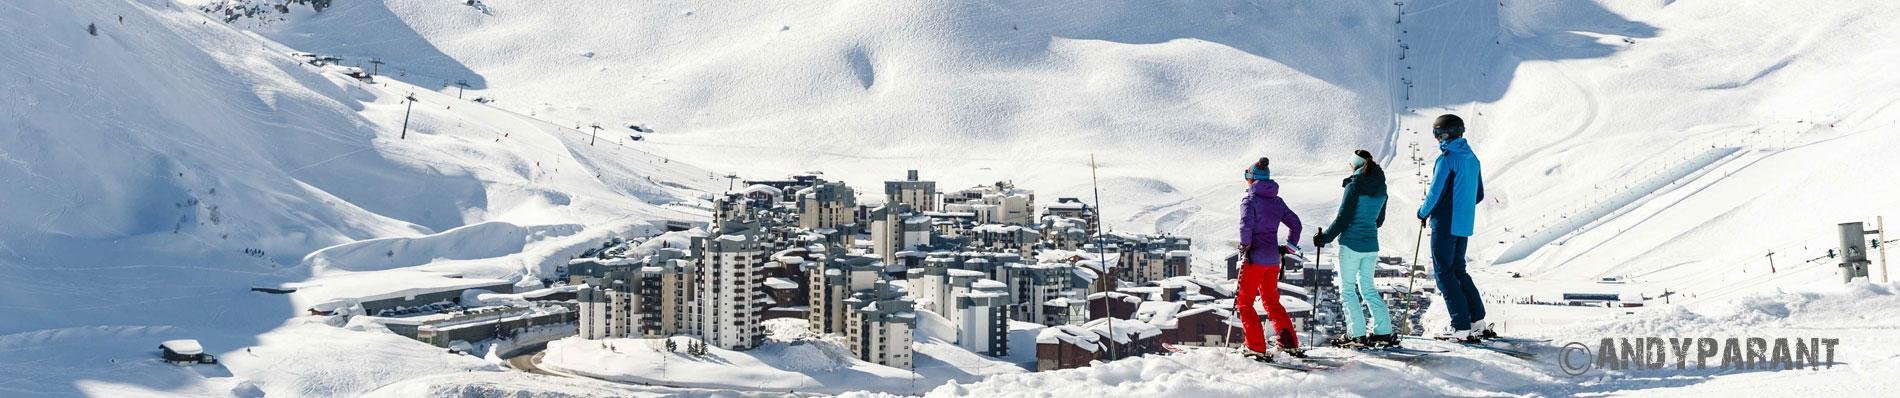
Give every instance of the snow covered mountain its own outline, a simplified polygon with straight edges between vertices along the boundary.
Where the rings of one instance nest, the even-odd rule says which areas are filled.
[[[473,277],[526,280],[576,248],[642,228],[652,219],[698,217],[665,208],[715,186],[706,171],[604,140],[591,146],[585,133],[388,79],[369,84],[292,58],[292,48],[218,23],[193,7],[161,1],[73,1],[0,4],[0,30],[14,38],[0,45],[0,70],[10,92],[1,99],[0,178],[9,188],[0,192],[0,304],[0,340],[16,359],[6,359],[8,395],[211,393],[253,390],[350,395],[409,376],[492,366],[472,359],[415,366],[444,354],[431,349],[389,344],[390,335],[355,336],[320,324],[307,337],[285,319],[301,311],[283,296],[248,293],[249,287],[322,280],[325,275],[459,259],[485,259],[456,270]],[[228,365],[249,380],[245,386],[205,385],[165,365],[130,365],[159,340],[177,337],[198,338],[214,349],[301,350],[339,362],[247,363],[241,355],[226,355]],[[351,355],[413,357],[363,369],[369,379],[290,377],[364,359]],[[366,249],[325,257],[340,266],[307,263],[304,255],[345,242]],[[379,239],[404,239],[428,234],[436,244],[378,245]],[[403,134],[407,94],[417,98]],[[272,373],[288,383],[319,383],[315,386],[272,385]]]
[[[1285,193],[1310,226],[1328,220],[1352,148],[1380,154],[1395,177],[1412,176],[1436,154],[1423,131],[1440,112],[1465,115],[1488,173],[1474,253],[1499,297],[1527,297],[1609,276],[1630,276],[1641,289],[1685,292],[1693,305],[1716,306],[1789,288],[1837,283],[1830,263],[1801,263],[1831,247],[1833,224],[1899,212],[1900,136],[1900,77],[1887,72],[1900,56],[1900,3],[1831,0],[1787,3],[1415,0],[1403,2],[1184,1],[1180,2],[928,1],[744,2],[547,0],[296,2],[227,21],[222,6],[259,4],[225,0],[75,0],[0,2],[0,79],[9,88],[0,103],[0,291],[0,367],[10,371],[0,390],[21,395],[357,395],[392,383],[467,384],[448,375],[497,365],[374,334],[291,319],[305,298],[248,293],[251,286],[341,286],[340,279],[427,272],[528,282],[564,255],[658,219],[704,217],[693,203],[699,193],[722,191],[728,171],[756,178],[817,169],[867,190],[912,168],[950,188],[1011,179],[1046,198],[1087,195],[1090,155],[1102,163],[1103,206],[1111,229],[1189,234],[1205,272],[1228,251],[1241,189],[1234,174],[1257,156],[1272,156]],[[154,340],[194,337],[224,351],[232,376],[135,363]],[[1416,179],[1396,177],[1386,251],[1409,256]],[[299,61],[292,51],[335,55],[383,74],[369,83]],[[1506,309],[1533,334],[1575,324]],[[1532,391],[1505,382],[1446,395]],[[1511,383],[1549,382],[1541,375],[1514,375]],[[628,124],[656,131],[633,142]],[[1779,253],[1779,272],[1768,273],[1768,252]],[[535,388],[620,389],[600,384]]]
[[[657,130],[642,146],[719,170],[759,177],[817,169],[865,188],[914,168],[952,188],[1009,178],[1046,196],[1085,196],[1090,154],[1103,164],[1105,207],[1113,229],[1183,233],[1201,239],[1200,258],[1219,258],[1235,218],[1236,171],[1258,156],[1270,156],[1294,206],[1315,225],[1329,215],[1351,149],[1372,149],[1397,174],[1410,174],[1436,154],[1425,131],[1431,117],[1448,112],[1466,116],[1489,175],[1480,240],[1472,251],[1523,272],[1573,278],[1665,272],[1668,265],[1714,266],[1749,260],[1771,250],[1817,252],[1834,222],[1867,219],[1900,201],[1840,193],[1892,191],[1890,183],[1845,175],[1881,172],[1892,165],[1854,161],[1893,157],[1892,140],[1877,133],[1897,122],[1892,93],[1900,78],[1874,71],[1894,59],[1895,48],[1867,38],[1894,31],[1895,5],[1850,2],[1736,7],[1712,2],[1414,1],[1403,5],[1237,1],[1116,3],[1024,1],[956,2],[793,2],[768,5],[688,2],[640,4],[597,0],[497,1],[475,8],[455,4],[351,2],[256,29],[297,49],[385,59],[424,86],[468,82],[503,108],[573,123],[637,123]],[[1398,189],[1395,216],[1413,208],[1419,187]],[[1385,231],[1389,243],[1405,243],[1416,231],[1403,223]],[[1775,189],[1798,181],[1815,189]]]

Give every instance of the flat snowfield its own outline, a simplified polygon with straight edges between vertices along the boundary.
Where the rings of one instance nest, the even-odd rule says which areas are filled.
[[[0,260],[0,396],[724,396],[816,392],[848,395],[1095,396],[1900,395],[1882,381],[1900,373],[1896,284],[1842,284],[1828,250],[1838,247],[1837,224],[1900,215],[1900,44],[1900,2],[1835,0],[1793,2],[1472,0],[1272,3],[1236,0],[1106,3],[1062,0],[773,2],[568,0],[330,1],[326,8],[259,0],[0,1]],[[544,357],[552,370],[529,374],[485,346],[481,357],[447,352],[370,325],[308,315],[309,306],[338,297],[400,294],[413,287],[482,279],[533,291],[572,255],[615,238],[654,233],[657,220],[707,221],[707,200],[740,179],[771,179],[815,170],[852,185],[866,203],[882,201],[880,186],[914,168],[944,191],[1005,180],[1036,191],[1039,204],[1092,195],[1096,175],[1107,229],[1191,236],[1197,274],[1217,276],[1235,238],[1243,167],[1264,156],[1309,235],[1332,220],[1353,149],[1370,150],[1387,169],[1391,193],[1380,254],[1414,258],[1415,214],[1438,151],[1428,132],[1434,116],[1461,114],[1483,165],[1485,190],[1470,251],[1473,272],[1507,334],[1553,338],[1529,361],[1462,347],[1412,363],[1367,358],[1330,372],[1298,375],[1207,350],[1033,373],[1033,328],[1016,324],[1010,356],[999,359],[963,351],[932,326],[918,328],[916,369],[895,369],[839,357],[822,343],[789,338],[765,349],[677,361],[639,341],[554,341]],[[1650,337],[1839,338],[1837,365],[1818,370],[1601,371],[1570,377],[1552,360],[1563,343]],[[1581,292],[1649,297],[1644,308],[1617,309],[1515,304]],[[159,342],[194,338],[221,363],[178,367],[158,360]],[[1425,319],[1428,329],[1449,325],[1436,310]],[[301,52],[341,58],[318,67]],[[1879,258],[1872,280],[1890,281]]]

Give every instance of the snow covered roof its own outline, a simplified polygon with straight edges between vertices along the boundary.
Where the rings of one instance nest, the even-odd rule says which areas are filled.
[[[1306,301],[1296,298],[1282,295],[1279,299],[1284,309],[1290,312],[1305,312],[1313,310],[1313,306]],[[1258,300],[1254,304],[1255,310],[1262,314],[1266,314],[1266,310]]]
[[[981,298],[989,298],[1002,297],[1007,295],[1006,293],[998,291],[974,291],[970,292],[960,293],[956,296],[962,297]]]
[[[990,279],[982,279],[973,283],[971,287],[975,289],[1006,289],[1008,285],[1002,282]]]
[[[1033,229],[1017,225],[985,224],[973,228],[969,231],[980,233],[1010,233],[1019,232],[1038,233]]]
[[[1167,299],[1161,296],[1164,291],[1163,287],[1149,286],[1140,286],[1138,287],[1125,287],[1117,289],[1121,292],[1132,295],[1138,295],[1148,300],[1163,300]]]
[[[1091,281],[1097,280],[1098,275],[1095,270],[1083,267],[1075,267],[1073,270],[1074,275],[1081,278]]]
[[[1059,325],[1042,329],[1037,336],[1037,344],[1070,344],[1084,349],[1091,352],[1095,352],[1101,349],[1099,335],[1088,329],[1070,325]]]
[[[537,299],[560,293],[573,293],[589,287],[585,284],[548,287],[525,292],[509,294],[505,293],[497,293],[483,289],[473,289],[463,290],[461,298],[463,306],[493,305],[507,305],[524,304],[532,299]]]
[[[1310,293],[1306,288],[1284,282],[1280,282],[1278,285],[1279,290],[1292,292],[1301,295],[1309,295]]]
[[[1063,297],[1058,297],[1047,300],[1042,305],[1048,306],[1052,306],[1065,307],[1069,305],[1070,299]]]
[[[799,286],[797,283],[789,279],[781,277],[770,277],[765,280],[764,284],[770,288],[783,290],[788,289],[795,289]]]
[[[1180,287],[1184,288],[1189,287],[1194,287],[1195,285],[1188,276],[1178,276],[1157,280],[1151,282],[1155,285],[1163,287]]]
[[[1223,317],[1228,317],[1232,313],[1225,306],[1209,305],[1202,306],[1188,309],[1177,312],[1174,316],[1177,319],[1208,312],[1213,312]]]
[[[1076,202],[1059,202],[1046,205],[1045,208],[1050,209],[1078,210],[1087,208],[1087,204],[1078,201]]]
[[[763,193],[775,196],[781,195],[783,191],[781,189],[761,184],[755,184],[742,189],[739,193],[743,195],[748,195],[756,193]]]
[[[204,353],[202,346],[197,340],[189,339],[178,339],[174,340],[169,340],[161,342],[161,347],[181,355],[195,355]]]
[[[401,318],[373,318],[377,323],[418,325],[419,330],[445,331],[475,327],[491,327],[500,322],[507,322],[552,314],[567,313],[569,309],[556,305],[540,305],[538,306],[494,306],[468,309],[452,313],[442,314],[430,314],[433,316]]]
[[[1113,319],[1114,341],[1118,344],[1126,344],[1135,339],[1145,339],[1159,336],[1162,331],[1160,327],[1143,322],[1122,319],[1100,318],[1088,322],[1083,325],[1100,336],[1110,336],[1110,320]]]
[[[1171,329],[1176,327],[1175,317],[1184,305],[1178,302],[1155,301],[1141,303],[1133,315],[1134,319],[1149,323],[1164,329]]]
[[[987,274],[979,271],[959,269],[949,269],[945,271],[948,276],[957,277],[980,277],[987,276]]]
[[[1131,303],[1139,303],[1143,301],[1140,297],[1120,292],[1099,292],[1086,296],[1090,300],[1107,297],[1109,297]]]
[[[382,271],[357,272],[324,276],[305,282],[286,284],[282,287],[298,289],[290,297],[299,306],[325,311],[348,307],[347,301],[363,302],[420,295],[424,294],[503,285],[513,285],[511,281],[498,279],[464,278],[459,274],[406,269],[395,269]]]

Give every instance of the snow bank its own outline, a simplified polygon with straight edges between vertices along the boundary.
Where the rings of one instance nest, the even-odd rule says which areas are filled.
[[[385,385],[422,376],[499,370],[499,367],[472,356],[459,355],[388,332],[353,331],[320,323],[293,320],[282,328],[262,337],[258,347],[219,356],[220,360],[234,372],[245,376],[270,395],[304,396],[358,395]]]
[[[1021,396],[1027,394],[1069,397],[1109,396],[1118,397],[1227,397],[1352,395],[1354,391],[1384,391],[1404,395],[1447,396],[1498,395],[1481,388],[1502,386],[1527,387],[1539,382],[1555,382],[1526,370],[1478,370],[1467,367],[1476,364],[1463,360],[1453,360],[1436,370],[1411,370],[1388,362],[1319,373],[1302,373],[1269,367],[1230,351],[1207,349],[1172,355],[1154,355],[1100,364],[1082,368],[1021,374],[998,375],[977,383],[943,385],[929,391],[924,396]]]

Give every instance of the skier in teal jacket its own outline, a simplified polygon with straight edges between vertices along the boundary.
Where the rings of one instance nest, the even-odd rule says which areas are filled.
[[[1324,247],[1337,239],[1340,243],[1338,285],[1345,314],[1348,331],[1346,335],[1338,336],[1329,344],[1345,347],[1384,347],[1398,345],[1398,338],[1394,333],[1389,310],[1373,281],[1380,248],[1378,230],[1384,223],[1387,198],[1385,176],[1382,169],[1367,151],[1357,150],[1352,159],[1353,174],[1343,180],[1344,194],[1334,220],[1313,238],[1316,247]]]

